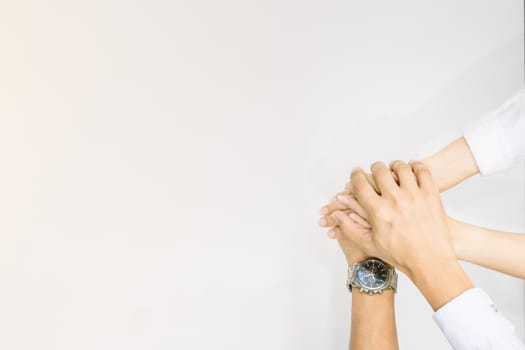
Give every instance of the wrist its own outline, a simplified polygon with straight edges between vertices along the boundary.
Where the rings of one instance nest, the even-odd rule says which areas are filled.
[[[357,263],[359,263],[373,257],[366,255],[368,254],[360,253],[359,254],[355,254],[349,255],[346,256],[347,263],[349,267]]]
[[[434,181],[440,192],[444,191],[454,186],[479,172],[476,162],[464,137],[460,137],[441,150],[429,157],[425,158],[422,162],[429,167]]]
[[[410,270],[408,276],[422,293],[434,311],[437,310],[462,293],[467,290],[473,288],[472,283],[459,263],[455,258],[448,258],[438,261],[429,261]]]

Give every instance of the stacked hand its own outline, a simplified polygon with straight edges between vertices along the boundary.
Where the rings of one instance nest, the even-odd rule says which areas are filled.
[[[379,161],[371,166],[371,176],[367,176],[362,169],[357,169],[352,172],[350,182],[345,191],[338,194],[320,211],[323,216],[320,220],[321,226],[329,227],[328,236],[337,239],[346,255],[349,263],[357,262],[369,256],[377,257],[389,263],[404,273],[416,283],[420,289],[427,288],[429,272],[432,271],[432,278],[439,278],[438,274],[452,274],[457,280],[455,285],[463,289],[471,285],[458,263],[453,247],[447,217],[441,202],[439,191],[433,181],[429,170],[422,162],[405,163],[401,161],[393,161],[389,167]],[[443,303],[443,294],[435,300],[429,300],[433,307]],[[459,292],[455,289],[452,294]]]

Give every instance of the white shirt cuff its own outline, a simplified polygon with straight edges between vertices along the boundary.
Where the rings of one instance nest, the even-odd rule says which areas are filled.
[[[474,288],[466,291],[442,307],[433,314],[433,318],[455,350],[469,350],[473,349],[480,350],[524,350],[525,346],[515,334],[514,326],[505,318],[499,313],[490,297],[482,290],[478,288]]]
[[[471,151],[479,169],[482,175],[489,175],[505,169],[511,166],[514,161],[514,156],[506,135],[495,113],[491,112],[483,117],[475,124],[468,127],[464,133],[464,137]]]

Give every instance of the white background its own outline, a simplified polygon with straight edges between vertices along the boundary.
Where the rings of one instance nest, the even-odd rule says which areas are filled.
[[[346,264],[338,247],[317,225],[317,210],[327,199],[342,188],[353,166],[367,166],[374,160],[409,159],[426,155],[458,136],[463,126],[502,102],[523,85],[523,6],[521,1],[359,1],[267,0],[119,1],[52,1],[1,2],[0,7],[0,155],[0,349],[344,349],[348,343],[350,297],[344,286]],[[448,214],[476,224],[524,232],[523,166],[502,175],[473,179],[444,195]],[[396,301],[401,349],[445,349],[448,345],[431,318],[431,309],[410,282],[402,276]],[[465,264],[475,284],[489,292],[504,315],[511,319],[523,339],[525,325],[522,281]]]

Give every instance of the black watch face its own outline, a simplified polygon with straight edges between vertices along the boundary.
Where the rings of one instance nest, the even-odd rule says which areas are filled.
[[[361,284],[366,287],[372,289],[377,289],[383,287],[386,283],[388,276],[388,269],[386,265],[381,261],[372,259],[364,262],[359,266],[356,272],[357,273],[357,277]]]

